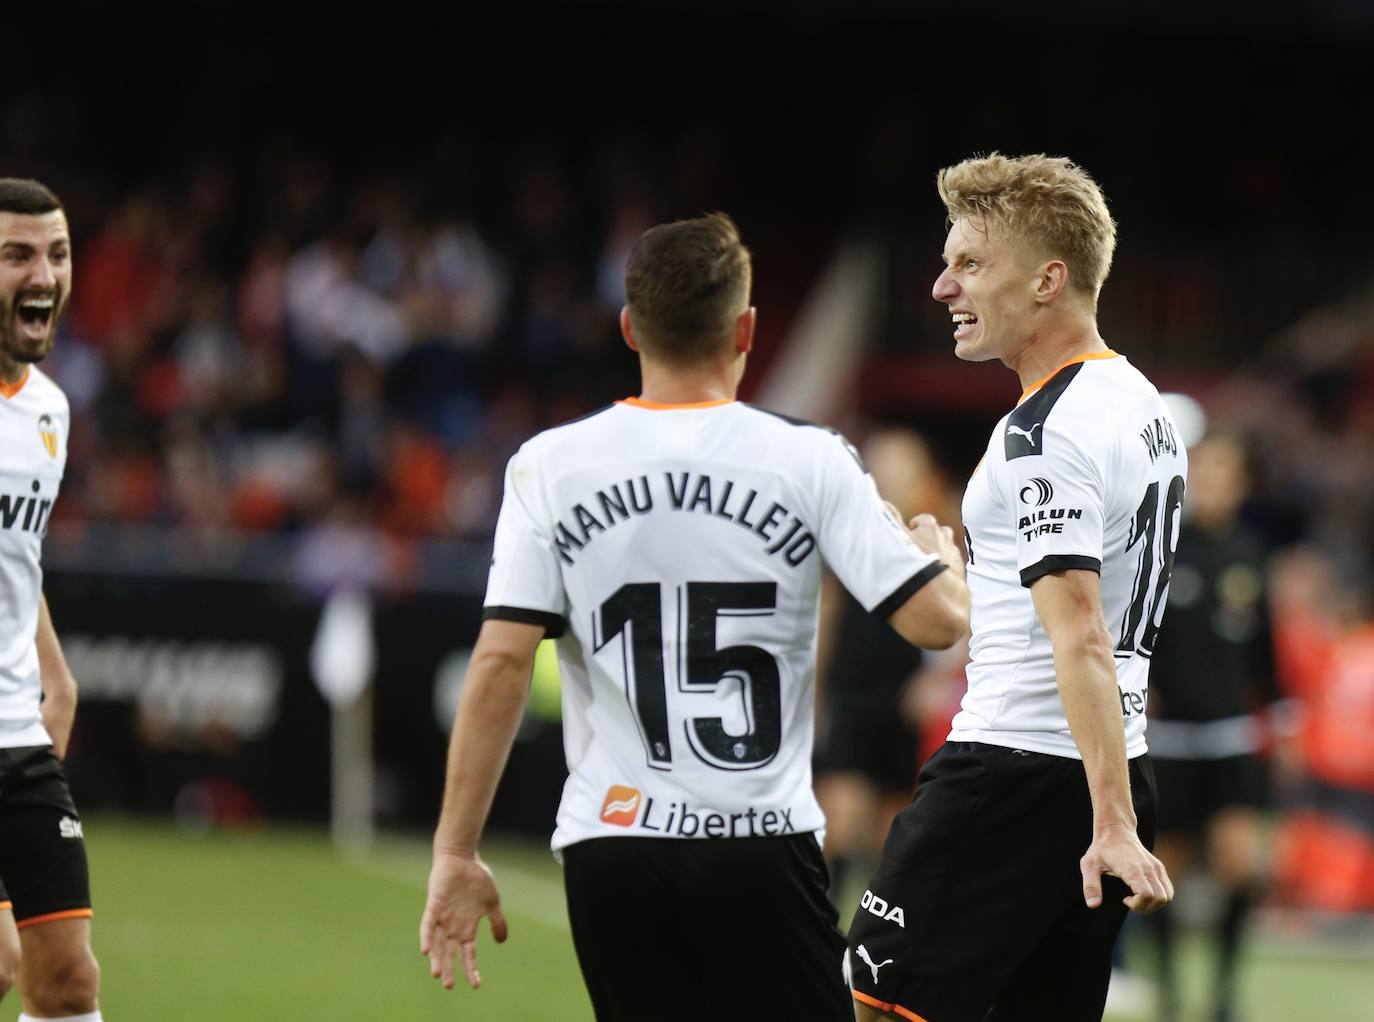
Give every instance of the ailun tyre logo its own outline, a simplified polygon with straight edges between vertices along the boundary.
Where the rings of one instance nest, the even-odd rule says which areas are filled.
[[[1033,504],[1038,507],[1042,507],[1049,503],[1053,497],[1053,488],[1047,480],[1033,476],[1020,491],[1019,498],[1022,503]]]

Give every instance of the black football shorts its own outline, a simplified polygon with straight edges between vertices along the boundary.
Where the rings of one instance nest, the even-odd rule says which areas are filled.
[[[49,745],[23,748],[0,749],[0,908],[11,908],[19,928],[54,920],[92,916],[88,870],[81,819],[75,808],[62,767]]]
[[[879,866],[861,900],[849,932],[847,965],[856,1000],[915,1022],[1100,1022],[1105,1002],[1113,943],[1127,912],[1122,900],[1130,891],[1116,878],[1103,877],[1103,903],[1096,910],[1085,907],[1079,861],[1091,843],[1092,813],[1084,768],[1078,760],[976,743],[947,743],[924,765],[912,803],[894,819]],[[1154,777],[1147,756],[1130,762],[1130,780],[1141,841],[1152,847],[1156,820]]]
[[[770,1017],[825,1022],[853,1022],[853,1003],[843,976],[844,939],[837,928],[838,915],[827,899],[828,874],[815,835],[807,833],[775,837],[699,839],[617,837],[586,840],[564,848],[565,884],[574,945],[598,1022],[701,1022],[750,1018],[762,1011]]]
[[[1160,794],[1159,831],[1165,834],[1202,832],[1213,815],[1225,809],[1241,807],[1259,809],[1266,807],[1268,785],[1267,768],[1263,760],[1253,754],[1211,759],[1175,759],[1152,756]]]
[[[869,692],[841,695],[838,689],[831,703],[829,724],[816,748],[815,767],[817,775],[838,772],[858,772],[878,788],[907,793],[914,787],[920,753],[920,736],[907,726],[896,705],[899,694],[887,693],[891,698],[875,698]]]

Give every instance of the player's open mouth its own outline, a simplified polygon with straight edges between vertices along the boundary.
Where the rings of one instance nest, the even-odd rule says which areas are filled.
[[[19,302],[17,314],[24,333],[32,339],[40,339],[46,335],[53,315],[54,301],[52,297],[33,297],[23,299]]]
[[[955,334],[956,338],[966,335],[968,328],[976,324],[979,321],[973,313],[959,312],[952,314],[952,318],[955,328]]]

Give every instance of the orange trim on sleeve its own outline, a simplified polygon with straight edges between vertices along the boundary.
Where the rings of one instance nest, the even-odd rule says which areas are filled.
[[[7,910],[12,910],[13,905],[11,901],[0,901],[0,911]]]
[[[16,926],[20,930],[33,925],[61,920],[79,918],[92,918],[93,910],[88,908],[55,912],[28,918],[17,921]]]
[[[696,409],[714,407],[734,403],[734,399],[720,399],[702,402],[686,403],[662,403],[646,401],[638,397],[628,397],[616,403],[625,404],[646,409],[655,410]]]
[[[1096,360],[1120,357],[1119,353],[1110,349],[1104,351],[1089,353],[1077,356],[1063,363],[1046,376],[1026,388],[1018,401],[1018,405],[1066,367],[1074,364],[1091,360]]]
[[[852,994],[855,1000],[874,1008],[888,1012],[894,1012],[898,1015],[913,1022],[928,1022],[923,1017],[896,1004],[884,1002],[856,990],[852,990]]]
[[[7,398],[12,398],[18,394],[24,387],[31,375],[29,367],[25,366],[24,373],[22,377],[17,381],[13,383],[6,383],[0,380],[0,394]]]

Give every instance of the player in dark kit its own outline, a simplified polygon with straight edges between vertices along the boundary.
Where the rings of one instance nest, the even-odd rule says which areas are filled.
[[[909,801],[920,762],[921,724],[905,708],[930,661],[835,584],[827,595],[838,603],[820,695],[824,711],[817,747],[815,788],[827,821],[825,852],[830,871],[832,899],[845,910],[850,882],[866,879],[878,859],[889,822]],[[951,490],[930,446],[917,432],[890,426],[876,431],[862,444],[862,455],[881,493],[906,519],[925,511],[953,524],[958,520],[958,493]]]
[[[1249,492],[1244,450],[1237,439],[1217,434],[1190,448],[1191,473],[1188,512],[1180,533],[1169,606],[1152,661],[1149,738],[1161,799],[1157,853],[1171,874],[1178,875],[1198,851],[1225,895],[1218,923],[1218,964],[1212,1010],[1216,1022],[1233,1018],[1235,964],[1246,918],[1261,881],[1261,814],[1268,786],[1266,763],[1257,755],[1264,738],[1265,722],[1282,725],[1284,715],[1277,685],[1261,549],[1242,529],[1237,516]],[[1173,911],[1167,908],[1150,918],[1160,946],[1161,1019],[1178,1018],[1176,977],[1173,965]]]

